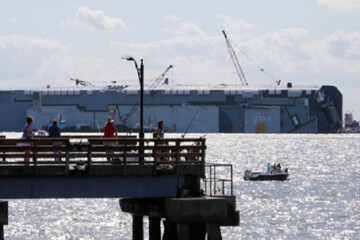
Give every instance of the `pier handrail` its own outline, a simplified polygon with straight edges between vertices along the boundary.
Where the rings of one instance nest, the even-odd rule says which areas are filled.
[[[76,139],[66,138],[46,138],[24,139],[0,139],[0,169],[7,166],[20,167],[34,167],[34,175],[38,174],[38,167],[53,166],[63,167],[65,175],[69,173],[73,165],[84,166],[88,174],[92,173],[91,167],[96,166],[102,166],[106,167],[117,166],[138,165],[140,156],[145,159],[144,165],[155,167],[155,171],[165,168],[171,169],[177,172],[180,165],[198,165],[203,169],[205,165],[205,151],[206,147],[204,138],[183,138],[156,139],[152,138],[144,139],[145,144],[141,152],[140,139],[133,137],[107,138],[82,136]],[[32,158],[31,162],[25,162],[24,158]],[[59,158],[63,161],[54,161]]]
[[[232,197],[233,195],[233,168],[232,164],[206,164],[205,167],[206,178],[203,178],[204,190],[206,195],[213,196],[226,195],[230,195],[226,194],[226,188],[225,184],[227,183],[231,185],[229,186],[230,190],[230,194]],[[222,168],[223,171],[220,171],[219,168]]]

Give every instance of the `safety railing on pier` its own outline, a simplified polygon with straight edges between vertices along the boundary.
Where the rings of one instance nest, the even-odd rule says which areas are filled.
[[[233,166],[230,164],[206,164],[205,167],[205,172],[206,178],[203,179],[203,185],[204,193],[209,196],[216,196],[223,195],[221,196],[228,195],[233,196]]]
[[[21,139],[12,139],[0,138],[0,167],[12,166],[21,167],[31,166],[35,167],[34,174],[37,173],[36,168],[43,166],[61,166],[65,169],[64,174],[66,175],[74,166],[79,169],[82,167],[87,170],[88,174],[91,174],[90,168],[97,166],[119,166],[152,165],[157,169],[172,169],[177,170],[179,165],[198,165],[204,168],[205,164],[205,151],[206,147],[204,138],[193,138],[185,139],[181,138],[171,139],[141,139],[131,136],[115,138],[107,138],[82,136],[55,138]],[[31,161],[24,161],[29,158]]]

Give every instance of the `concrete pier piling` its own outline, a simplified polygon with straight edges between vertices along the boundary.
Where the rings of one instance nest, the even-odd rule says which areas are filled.
[[[120,205],[123,212],[127,212],[133,214],[133,220],[137,221],[135,217],[140,215],[149,217],[149,239],[161,240],[160,225],[160,219],[164,219],[164,229],[163,240],[173,239],[174,240],[190,240],[194,239],[199,240],[205,240],[206,235],[208,240],[222,240],[220,226],[239,226],[239,212],[235,210],[235,196],[223,196],[221,197],[185,197],[161,199],[120,199]],[[133,223],[134,240],[141,239],[135,233],[140,232],[139,225]]]
[[[143,216],[138,215],[134,215],[132,216],[133,220],[133,240],[142,240],[144,239],[143,226]]]
[[[0,201],[0,240],[4,240],[4,225],[7,225],[8,223],[8,202],[6,201]]]

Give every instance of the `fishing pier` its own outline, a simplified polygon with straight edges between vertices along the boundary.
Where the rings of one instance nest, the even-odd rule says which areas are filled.
[[[0,138],[0,199],[83,198],[119,198],[119,204],[122,211],[133,215],[133,240],[144,239],[143,220],[147,216],[149,220],[149,239],[203,239],[207,238],[213,240],[222,239],[221,235],[220,226],[239,226],[239,213],[236,209],[236,199],[233,194],[232,165],[216,164],[207,165],[205,161],[206,139],[202,138],[180,138],[172,139],[138,138],[134,136],[121,136],[117,138],[102,138],[98,136],[86,136],[64,136],[60,138],[40,137],[28,140]],[[8,202],[0,200],[0,239],[4,239],[4,225],[11,224],[8,220]],[[220,177],[220,172],[227,173],[228,177]]]

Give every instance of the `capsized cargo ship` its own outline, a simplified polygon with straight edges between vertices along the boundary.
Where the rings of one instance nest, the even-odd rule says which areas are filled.
[[[144,92],[144,123],[148,131],[152,131],[152,126],[156,126],[159,120],[165,121],[166,132],[185,133],[207,133],[211,132],[230,133],[334,133],[340,131],[342,126],[342,93],[334,86],[309,87],[299,86],[293,86],[289,83],[286,87],[263,87],[221,84],[216,86],[176,85],[172,86],[164,85]],[[124,132],[138,129],[140,111],[139,104],[139,86],[121,85],[101,87],[48,88],[40,89],[16,90],[0,90],[0,131],[22,131],[26,116],[30,115],[36,118],[32,128],[47,130],[53,119],[57,119],[61,124],[64,131],[101,131],[108,116],[112,116],[119,131]]]

